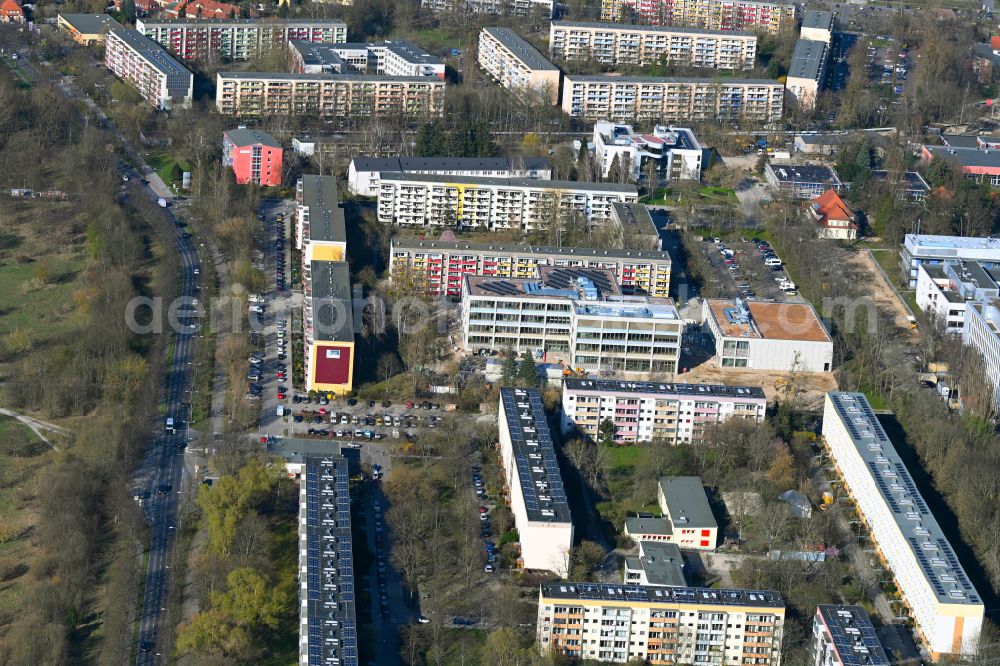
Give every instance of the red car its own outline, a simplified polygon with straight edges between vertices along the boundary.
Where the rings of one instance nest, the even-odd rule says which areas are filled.
[[[286,397],[284,393],[278,393],[276,397],[280,400],[286,399],[284,398]]]
[[[280,370],[277,374],[277,378],[282,381],[285,377],[285,373],[281,371]]]
[[[480,506],[482,507],[479,507],[479,511],[482,515],[483,514],[488,512],[488,508],[484,506]]]

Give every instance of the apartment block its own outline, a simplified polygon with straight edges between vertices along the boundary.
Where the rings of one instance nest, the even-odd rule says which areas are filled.
[[[134,87],[145,100],[160,110],[189,107],[192,101],[193,89],[193,74],[158,45],[135,30],[114,27],[106,34],[104,61],[110,71]]]
[[[928,313],[935,324],[944,328],[944,332],[961,335],[964,327],[966,306],[970,303],[991,301],[1000,297],[1000,266],[965,260],[955,260],[937,264],[924,263],[919,265],[917,271],[916,302],[921,311]]]
[[[503,469],[509,500],[520,542],[521,555],[519,564],[524,568],[551,571],[561,577],[568,575],[570,550],[573,544],[573,526],[570,511],[540,393],[537,389],[506,388],[501,388],[499,406],[499,442]]]
[[[554,14],[555,6],[555,0],[421,0],[422,7],[437,12],[448,12],[470,14],[484,14],[508,16],[526,16],[533,15],[550,20]]]
[[[694,27],[713,30],[777,34],[782,31],[795,28],[796,10],[793,2],[772,2],[756,0],[602,0],[602,21],[626,21],[656,25]]]
[[[240,117],[267,117],[275,115],[306,115],[332,119],[342,119],[346,117],[405,116],[416,118],[429,118],[442,116],[446,82],[432,77],[398,77],[345,74],[296,74],[253,72],[218,72],[216,87],[217,93],[216,102],[218,113]]]
[[[630,65],[644,66],[657,64],[725,70],[746,70],[754,67],[758,38],[752,33],[714,31],[698,28],[672,27],[599,22],[552,21],[550,27],[549,47],[551,58],[558,60],[595,62],[613,66]]]
[[[827,42],[804,39],[799,39],[794,47],[788,73],[786,79],[786,92],[789,103],[805,110],[809,110],[814,107],[819,93],[823,86],[827,68],[829,53],[829,46]]]
[[[733,301],[706,299],[703,306],[703,324],[713,338],[715,347],[714,359],[720,367],[740,367],[783,371],[828,372],[832,370],[833,350],[832,339],[810,304],[770,303],[737,299]]]
[[[560,582],[541,584],[538,603],[537,640],[543,653],[550,651],[577,659],[609,663],[643,662],[653,664],[726,664],[780,666],[785,604],[778,592],[768,591]]]
[[[240,128],[224,132],[223,145],[223,164],[233,170],[237,184],[254,184],[262,186],[280,186],[282,181],[282,171],[283,151],[279,142],[265,132]]]
[[[814,666],[890,666],[890,662],[878,638],[867,612],[861,606],[833,605],[818,605],[813,624],[813,646]]]
[[[390,248],[390,280],[402,282],[431,295],[461,296],[464,275],[479,275],[507,278],[537,278],[539,269],[546,266],[566,268],[595,268],[612,270],[623,294],[644,294],[655,297],[668,297],[669,291],[671,260],[668,252],[648,250],[604,250],[580,248],[393,239]]]
[[[486,27],[481,31],[479,40],[478,57],[479,66],[502,87],[513,90],[534,90],[547,94],[553,105],[558,104],[561,72],[532,46],[511,29],[503,27]]]
[[[647,164],[653,163],[657,179],[676,180],[701,180],[703,149],[692,131],[686,128],[656,125],[652,134],[636,134],[631,125],[627,125],[605,122],[596,122],[593,131],[593,142],[595,157],[603,178],[618,176],[610,172],[617,161],[619,171],[625,169],[636,182],[647,174]]]
[[[638,119],[659,122],[675,122],[696,119],[727,121],[754,121],[768,123],[779,121],[783,113],[784,86],[781,82],[764,79],[716,79],[671,77],[665,78],[604,75],[564,75],[561,106],[564,112],[573,117],[592,121],[605,120],[628,122]]]
[[[638,250],[660,251],[664,249],[664,242],[647,206],[640,203],[615,203],[612,207],[612,221],[620,233],[622,247],[627,249]],[[619,275],[617,279],[622,280],[623,276]]]
[[[822,433],[824,442],[862,521],[868,528],[878,556],[892,574],[918,636],[935,661],[945,655],[975,655],[984,615],[984,604],[970,581],[950,543],[922,497],[908,470],[882,427],[863,393],[830,392],[826,395]]]
[[[965,311],[965,321],[962,333],[963,343],[973,347],[981,354],[984,376],[992,384],[994,402],[1000,407],[1000,309],[992,302],[977,302],[967,304]]]
[[[834,24],[834,12],[817,10],[808,10],[804,13],[800,30],[799,39],[819,41],[829,44],[832,39]]]
[[[702,439],[705,428],[733,418],[763,422],[768,401],[759,387],[624,381],[618,380],[566,378],[563,382],[562,409],[562,427],[564,434],[577,431],[593,440],[597,441],[600,424],[606,420],[614,423],[614,441],[622,445],[655,440],[671,444],[686,443]]]
[[[975,261],[987,264],[1000,264],[1000,238],[965,237],[917,234],[906,234],[900,252],[902,277],[912,289],[916,287],[918,266],[922,264],[940,265],[948,261],[958,260]]]
[[[500,351],[507,349],[530,354],[546,363],[559,363],[588,372],[607,372],[634,379],[671,375],[676,372],[683,323],[671,300],[622,295],[611,270],[542,267],[538,279],[516,279],[466,275],[463,282],[462,301],[462,346],[468,352],[484,349]]]
[[[627,184],[492,178],[409,173],[381,173],[377,209],[379,222],[402,226],[495,229],[522,229],[528,231],[548,228],[559,216],[576,215],[584,222],[595,223],[611,220],[611,205],[616,202],[637,202],[638,194],[634,185]]]
[[[289,41],[326,42],[345,42],[347,37],[347,27],[344,22],[334,19],[155,19],[146,18],[136,20],[136,29],[158,43],[178,58],[186,60],[200,60],[233,61],[257,58],[275,49],[284,50]]]
[[[443,60],[406,41],[388,41],[380,43],[335,43],[304,41],[289,41],[288,46],[292,72],[307,74],[334,73],[340,74],[349,73],[406,77],[433,77],[444,80],[445,75],[445,65]]]
[[[299,463],[289,465],[289,471],[300,478],[298,547],[299,555],[299,666],[337,664],[341,666],[355,666],[359,664],[349,491],[349,462],[339,455],[306,457]]]
[[[456,176],[550,180],[551,176],[551,164],[548,158],[528,156],[485,158],[431,157],[395,158],[356,157],[351,160],[348,170],[348,188],[351,193],[366,196],[378,196],[382,173],[414,173]]]
[[[57,27],[64,32],[77,43],[86,46],[103,43],[107,32],[113,28],[122,28],[124,27],[108,14],[59,14],[57,18]]]

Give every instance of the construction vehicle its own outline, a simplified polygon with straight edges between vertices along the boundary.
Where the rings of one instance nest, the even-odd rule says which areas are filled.
[[[777,377],[774,383],[775,389],[780,390],[787,388],[788,384],[788,379],[781,377]]]
[[[834,496],[831,492],[827,491],[822,494],[822,501],[819,506],[820,510],[824,511],[831,506],[834,502]]]

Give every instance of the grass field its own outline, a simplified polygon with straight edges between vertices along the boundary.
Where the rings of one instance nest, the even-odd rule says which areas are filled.
[[[167,152],[155,152],[150,154],[147,160],[149,164],[158,174],[166,184],[180,186],[180,177],[174,170],[175,165],[179,168],[180,172],[191,171],[191,165],[184,161],[179,161]],[[176,179],[173,175],[177,175]]]

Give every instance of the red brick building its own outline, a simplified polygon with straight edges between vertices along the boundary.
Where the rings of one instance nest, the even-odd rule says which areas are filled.
[[[251,183],[263,186],[280,186],[282,181],[282,167],[283,151],[279,143],[267,133],[255,130],[237,129],[224,132],[223,151],[223,160],[226,165],[233,169],[238,185]]]

